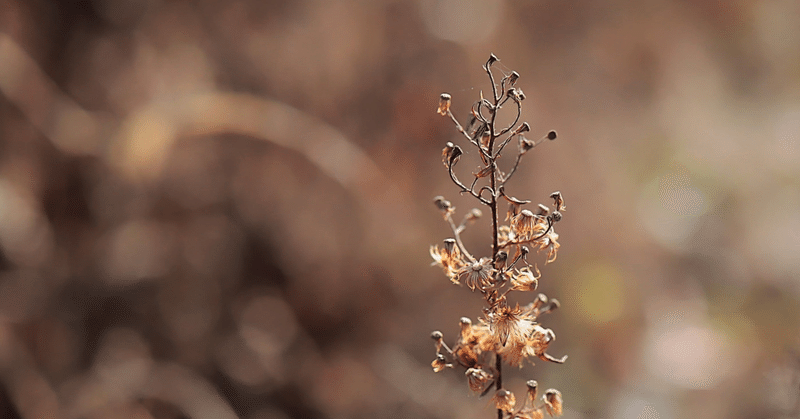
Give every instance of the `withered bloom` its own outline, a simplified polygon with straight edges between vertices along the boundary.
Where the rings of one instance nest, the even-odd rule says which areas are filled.
[[[449,111],[451,103],[451,95],[447,93],[442,93],[440,96],[439,107],[438,105],[437,113],[445,117]]]
[[[515,397],[513,393],[505,389],[501,389],[496,392],[492,399],[495,403],[496,408],[504,411],[509,412],[513,411],[516,401]]]
[[[533,354],[543,360],[560,364],[566,362],[567,356],[560,358],[555,358],[545,352],[546,351],[550,343],[555,340],[555,333],[550,329],[546,329],[537,324],[534,326],[532,331],[528,340],[528,347]]]
[[[550,416],[557,417],[563,415],[563,400],[560,391],[553,389],[548,389],[545,393],[543,397],[545,404],[545,406]]]
[[[526,343],[527,335],[531,332],[533,325],[532,318],[517,305],[513,308],[509,306],[503,297],[498,304],[488,310],[486,318],[490,333],[490,339],[494,341],[499,347],[510,346],[514,346]]]
[[[560,191],[556,191],[551,194],[550,197],[554,199],[555,206],[557,211],[564,211],[566,208],[562,195]],[[553,130],[553,135],[555,135],[554,131]]]
[[[446,368],[451,368],[454,366],[453,365],[446,362],[446,358],[441,354],[437,354],[436,360],[432,361],[431,365],[434,371],[435,372],[439,372]]]
[[[477,393],[482,393],[488,384],[493,380],[493,376],[489,373],[480,367],[475,368],[470,368],[466,370],[465,374],[467,378],[469,387],[473,391]]]
[[[457,272],[466,264],[457,246],[446,240],[444,247],[440,249],[438,246],[431,246],[429,251],[431,256],[434,261],[431,265],[437,265],[442,267],[445,273],[453,283],[459,283],[457,277]]]
[[[530,380],[526,382],[527,388],[527,396],[525,402],[518,412],[517,411],[511,419],[544,419],[544,412],[541,407],[536,407],[535,403],[537,392],[538,383],[534,380]]]
[[[460,268],[457,274],[459,281],[463,281],[471,290],[478,288],[482,289],[492,285],[492,278],[496,271],[492,266],[491,260],[485,257],[466,265]]]
[[[512,231],[514,231],[517,236],[524,237],[530,237],[534,231],[534,226],[536,225],[537,219],[535,215],[531,211],[526,209],[521,211],[518,215],[512,217],[511,224]]]
[[[525,267],[516,271],[511,278],[512,290],[521,291],[532,291],[537,289],[538,285],[538,279],[542,276],[537,269],[536,276],[531,272],[529,267]]]

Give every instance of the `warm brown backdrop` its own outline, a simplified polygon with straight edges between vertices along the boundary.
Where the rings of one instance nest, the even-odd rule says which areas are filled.
[[[539,135],[555,128],[560,139],[536,148],[509,187],[511,194],[543,203],[554,189],[562,191],[568,207],[558,228],[563,246],[556,263],[544,267],[540,290],[562,301],[562,309],[544,320],[559,336],[549,352],[571,355],[565,366],[540,364],[507,375],[509,389],[520,391],[529,377],[563,392],[567,418],[783,418],[800,416],[800,5],[794,0],[735,1],[445,0],[396,1],[128,0],[88,1],[0,0],[0,418],[489,418],[494,414],[487,402],[469,394],[461,372],[431,373],[432,330],[441,329],[452,343],[460,316],[478,317],[481,301],[429,266],[428,247],[449,235],[431,199],[444,194],[463,212],[474,205],[448,181],[439,156],[445,141],[460,141],[450,121],[435,114],[439,92],[451,92],[456,113],[463,117],[480,92],[490,89],[480,68],[491,52],[522,75],[518,85],[526,92],[523,117]],[[468,246],[480,255],[488,247],[488,225],[484,221],[465,234]]]

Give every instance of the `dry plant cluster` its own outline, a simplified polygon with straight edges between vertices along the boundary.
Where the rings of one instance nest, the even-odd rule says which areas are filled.
[[[555,224],[561,220],[565,205],[560,191],[552,193],[553,209],[541,204],[533,210],[523,208],[532,201],[519,199],[506,193],[505,186],[516,172],[523,155],[545,140],[555,140],[556,133],[551,131],[538,140],[530,140],[523,135],[531,129],[528,123],[519,123],[524,94],[516,85],[520,75],[515,71],[504,73],[499,85],[495,81],[493,66],[499,60],[492,54],[484,66],[492,87],[492,96],[488,99],[482,97],[473,104],[469,123],[462,127],[450,109],[451,97],[448,93],[441,94],[438,113],[451,119],[480,157],[481,165],[469,186],[457,178],[454,168],[464,153],[460,146],[448,142],[443,151],[443,161],[453,182],[459,187],[461,193],[468,193],[491,210],[492,252],[491,257],[478,257],[469,252],[462,241],[461,234],[470,223],[483,215],[479,209],[472,209],[458,226],[454,221],[455,207],[441,195],[434,202],[452,229],[453,237],[445,239],[442,247],[432,245],[430,252],[435,265],[439,265],[453,284],[464,284],[473,291],[479,291],[487,304],[476,324],[466,316],[460,319],[461,332],[453,348],[445,343],[442,331],[432,332],[436,350],[436,359],[431,363],[435,372],[458,366],[464,368],[469,388],[482,396],[494,390],[493,401],[497,409],[497,418],[531,419],[543,418],[546,413],[553,417],[562,415],[562,395],[558,390],[549,389],[537,400],[538,383],[534,380],[527,381],[527,393],[523,401],[518,402],[514,393],[503,386],[503,363],[520,368],[533,357],[560,364],[565,362],[567,356],[556,358],[547,353],[548,346],[555,340],[554,331],[539,324],[539,316],[550,312],[561,306],[557,300],[540,293],[528,305],[510,304],[507,298],[512,291],[529,292],[537,290],[540,272],[536,264],[528,261],[529,250],[546,251],[546,263],[555,261],[559,247]],[[497,163],[512,139],[517,141],[516,161],[507,172],[501,171]],[[517,112],[512,123],[502,127],[496,118],[503,106],[513,106]],[[507,202],[508,208],[504,225],[500,225],[498,208]]]

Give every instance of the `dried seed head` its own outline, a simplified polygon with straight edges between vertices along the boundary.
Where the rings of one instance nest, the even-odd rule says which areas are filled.
[[[561,416],[563,413],[563,401],[561,393],[555,389],[548,389],[545,393],[543,397],[545,404],[545,406],[549,414],[554,417]]]
[[[555,140],[557,137],[557,132],[552,130],[548,132],[547,137],[550,140]]]
[[[457,274],[459,281],[463,281],[472,290],[478,288],[482,290],[492,285],[493,277],[496,271],[492,266],[491,261],[489,258],[484,257],[479,260],[467,264],[460,269]]]
[[[443,339],[443,335],[441,331],[435,331],[431,333],[431,338],[437,341],[441,340]]]
[[[516,71],[512,71],[512,72],[509,76],[509,80],[512,86],[516,83],[520,76]]]
[[[533,213],[528,209],[523,210],[516,216],[511,220],[512,228],[515,234],[519,236],[528,236],[533,233],[535,224],[536,224],[536,219]]]
[[[513,393],[505,389],[501,389],[496,392],[492,399],[495,403],[496,408],[504,411],[509,412],[513,411],[516,402],[515,397]]]
[[[468,380],[468,384],[471,390],[479,393],[483,391],[486,387],[488,383],[492,380],[493,376],[486,371],[479,367],[475,368],[470,368],[466,370],[465,374]]]
[[[514,96],[512,96],[514,99],[520,102],[524,100],[525,100],[526,97],[522,90],[518,88],[515,88],[514,91]]]
[[[471,326],[472,322],[468,317],[463,317],[461,318],[460,318],[459,322],[462,327],[462,328],[466,326]]]
[[[452,238],[448,238],[443,241],[444,243],[444,248],[447,253],[447,254],[452,255],[454,248],[455,250],[456,240]]]
[[[442,93],[440,96],[439,107],[438,105],[437,113],[443,116],[447,115],[449,111],[451,103],[451,95],[447,93]]]
[[[558,222],[562,220],[562,216],[561,212],[555,210],[551,216],[552,221],[554,222]]]

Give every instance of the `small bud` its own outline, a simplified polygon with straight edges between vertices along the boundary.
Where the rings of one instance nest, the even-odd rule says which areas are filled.
[[[521,246],[521,247],[520,251],[523,256],[527,255],[530,251],[528,247],[526,246]]]
[[[501,270],[505,268],[507,263],[508,255],[509,254],[505,251],[500,251],[495,255],[494,260],[494,264],[496,269]]]
[[[553,389],[548,389],[545,393],[543,397],[545,404],[546,409],[551,416],[555,417],[563,415],[563,401],[561,393],[557,390]]]
[[[534,309],[538,309],[542,307],[547,304],[548,300],[548,298],[545,294],[541,293],[539,293],[536,298],[533,302],[533,307]]]
[[[443,335],[441,331],[435,331],[431,333],[431,338],[438,341],[442,339],[443,339]]]
[[[551,218],[553,222],[557,222],[561,221],[562,217],[562,216],[561,212],[555,210],[551,216]]]
[[[439,107],[438,105],[437,113],[443,116],[447,115],[449,111],[451,103],[451,95],[447,93],[442,93],[440,96]]]
[[[434,202],[437,208],[442,211],[447,211],[451,209],[452,207],[451,203],[445,199],[444,198],[443,196],[437,196],[434,198]]]
[[[523,122],[514,132],[514,134],[519,134],[521,133],[530,131],[530,127],[528,123],[527,122]]]
[[[505,389],[501,389],[496,392],[493,398],[496,408],[504,411],[509,412],[513,411],[516,402],[515,397],[513,393]]]
[[[550,140],[554,140],[557,138],[557,134],[556,131],[551,130],[547,135],[547,138]]]
[[[536,143],[528,139],[524,136],[520,135],[519,144],[519,152],[520,154],[524,154],[531,150],[531,149],[535,147]]]
[[[448,167],[455,165],[458,161],[460,157],[463,153],[463,150],[458,145],[454,145],[448,156]]]
[[[467,214],[466,219],[469,221],[474,221],[478,219],[482,216],[482,214],[481,210],[477,208],[474,208]]]
[[[489,58],[486,64],[486,67],[484,67],[488,70],[495,62],[499,61],[499,58],[498,58],[492,53]]]
[[[559,308],[560,308],[560,302],[556,299],[554,298],[553,297],[545,307],[541,309],[541,314],[549,313]]]
[[[549,214],[550,210],[548,207],[542,204],[538,204],[539,212],[538,210],[538,215],[540,215],[545,216]]]
[[[471,319],[470,319],[467,317],[461,317],[459,321],[461,326],[463,327],[468,326],[472,324]]]
[[[507,220],[512,218],[518,214],[520,210],[520,204],[513,202],[511,202],[508,209],[506,219]]]
[[[455,145],[451,142],[447,142],[445,146],[442,151],[442,161],[445,166],[449,166],[448,165],[450,159],[450,156],[453,151]]]
[[[443,241],[444,243],[444,248],[449,255],[453,255],[452,254],[455,248],[456,242],[456,240],[452,238],[448,238]]]
[[[526,383],[528,390],[528,397],[531,402],[534,402],[536,398],[537,394],[538,382],[535,380],[530,380],[526,382]]]
[[[482,132],[480,139],[480,144],[483,148],[488,149],[491,137],[490,133],[487,129],[486,131]]]

